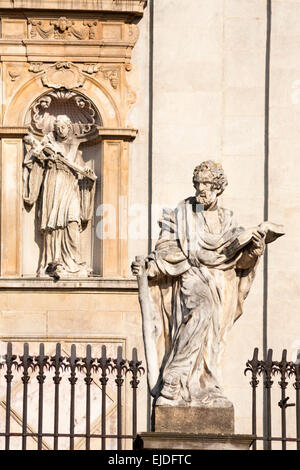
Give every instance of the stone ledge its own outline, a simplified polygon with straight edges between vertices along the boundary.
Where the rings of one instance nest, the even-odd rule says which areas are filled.
[[[0,137],[24,137],[28,132],[28,127],[0,127]]]
[[[130,128],[106,128],[98,126],[97,128],[97,132],[99,136],[103,139],[117,139],[133,141],[136,137],[138,133],[138,130]]]
[[[50,10],[66,10],[89,11],[111,12],[116,13],[124,13],[131,14],[135,16],[142,16],[144,10],[147,5],[147,0],[83,0],[64,0],[63,5],[61,0],[1,0],[1,9],[8,9],[12,10],[23,9]]]
[[[219,434],[203,434],[160,432],[154,432],[150,433],[141,433],[138,435],[134,445],[136,450],[248,450],[255,439],[255,436],[251,435]]]
[[[122,140],[133,141],[136,137],[138,133],[138,130],[131,128],[109,128],[98,126],[96,126],[95,134],[101,139],[107,139]],[[0,128],[0,137],[24,137],[28,132],[28,126],[20,127],[5,126]]]
[[[138,291],[137,282],[134,278],[117,278],[113,279],[97,277],[78,279],[64,279],[56,282],[47,278],[31,278],[22,277],[20,278],[0,278],[0,290],[14,290],[18,289],[25,290],[53,290],[76,289],[83,290],[81,289],[90,290],[129,291],[136,292]]]
[[[102,40],[76,41],[64,40],[50,40],[16,39],[0,39],[0,51],[1,61],[22,61],[26,58],[28,62],[57,62],[62,61],[86,63],[104,61],[123,63],[129,63],[132,51],[135,45],[134,43],[123,40],[118,41]]]

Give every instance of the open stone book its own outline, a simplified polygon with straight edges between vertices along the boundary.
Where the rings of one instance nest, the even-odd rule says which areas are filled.
[[[255,227],[250,228],[241,233],[224,251],[226,251],[226,255],[229,256],[237,252],[248,244],[252,242],[253,237],[253,233],[258,230],[265,233],[265,243],[267,244],[271,243],[281,236],[285,234],[284,230],[283,225],[279,225],[274,223],[266,221]]]

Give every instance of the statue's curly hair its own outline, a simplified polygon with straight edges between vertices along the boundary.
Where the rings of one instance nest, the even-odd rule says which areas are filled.
[[[62,121],[66,123],[70,128],[73,127],[72,121],[71,120],[68,116],[64,115],[57,115],[55,119],[53,124],[55,129],[56,126],[58,121]]]
[[[203,174],[206,174],[206,179],[209,179],[213,185],[214,188],[218,190],[218,195],[222,194],[228,184],[228,181],[223,169],[222,165],[211,160],[203,162],[194,169],[193,176],[193,182],[194,188],[196,183],[203,179]]]

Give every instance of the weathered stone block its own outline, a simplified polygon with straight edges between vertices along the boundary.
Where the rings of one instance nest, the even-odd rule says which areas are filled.
[[[155,432],[190,433],[221,434],[232,434],[234,431],[234,407],[219,408],[209,407],[165,406],[156,406],[154,410],[154,420]]]

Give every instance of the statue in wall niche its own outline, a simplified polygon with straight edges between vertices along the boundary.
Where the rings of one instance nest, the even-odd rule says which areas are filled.
[[[73,125],[69,117],[65,115],[58,115],[55,119],[53,125],[53,131],[49,132],[40,140],[36,139],[30,132],[24,139],[28,151],[25,156],[23,166],[24,192],[23,196],[25,204],[30,207],[39,202],[39,220],[40,228],[43,238],[43,244],[39,267],[38,276],[48,275],[56,279],[63,277],[86,277],[91,273],[91,269],[82,261],[80,253],[80,234],[92,217],[93,211],[96,175],[92,169],[84,164],[79,147],[81,141],[74,133]]]
[[[223,395],[218,376],[218,367],[228,332],[242,313],[243,305],[252,284],[259,261],[264,252],[266,244],[272,242],[284,234],[282,226],[266,222],[249,229],[241,228],[235,221],[232,211],[219,206],[218,197],[222,194],[228,183],[221,164],[211,161],[205,161],[195,168],[193,175],[195,195],[180,202],[175,210],[165,209],[159,222],[161,231],[154,250],[145,260],[139,256],[132,264],[132,272],[138,277],[139,297],[143,320],[143,331],[146,357],[148,369],[148,383],[156,405],[185,406],[232,407],[230,401]]]

